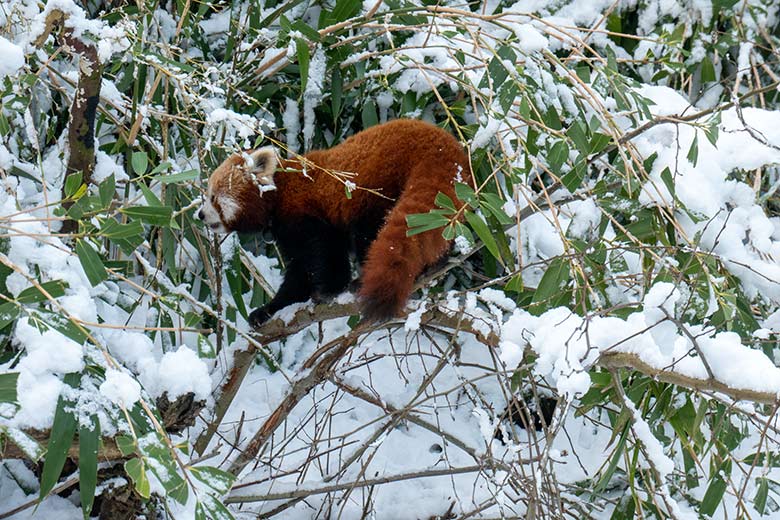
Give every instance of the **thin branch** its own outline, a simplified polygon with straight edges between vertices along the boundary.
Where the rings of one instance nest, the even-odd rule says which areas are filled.
[[[361,487],[365,487],[412,479],[454,475],[459,474],[481,472],[487,468],[481,465],[474,465],[462,467],[447,467],[436,469],[429,469],[399,474],[347,482],[340,482],[332,484],[319,483],[315,486],[308,485],[304,486],[298,486],[293,490],[289,491],[256,495],[250,494],[243,495],[239,494],[230,495],[224,503],[247,503],[307,497],[313,495],[351,489]]]

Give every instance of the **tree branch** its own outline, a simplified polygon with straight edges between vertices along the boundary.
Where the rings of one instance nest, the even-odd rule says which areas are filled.
[[[63,48],[78,59],[79,76],[70,110],[70,119],[68,131],[68,159],[66,173],[66,178],[78,172],[82,174],[82,182],[90,185],[95,165],[95,150],[94,137],[96,113],[100,95],[102,76],[102,65],[99,60],[96,46],[74,36],[72,29],[64,26],[69,15],[56,8],[48,12],[43,33],[34,42],[37,47],[42,46],[50,34],[57,28],[62,29],[59,36]],[[76,223],[67,219],[63,224],[62,232],[67,233],[75,231]],[[72,205],[72,201],[64,200],[63,206],[66,210]]]

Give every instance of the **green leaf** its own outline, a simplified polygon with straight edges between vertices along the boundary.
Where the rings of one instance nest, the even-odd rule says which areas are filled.
[[[764,477],[757,477],[756,481],[758,484],[756,493],[753,501],[756,511],[763,516],[766,510],[766,506],[768,495],[769,487],[767,479]]]
[[[348,19],[356,15],[359,11],[361,4],[360,0],[337,0],[334,8],[331,14],[332,23],[337,23]]]
[[[149,499],[151,490],[149,481],[145,471],[145,465],[142,459],[137,457],[129,460],[125,462],[124,467],[125,471],[132,480],[136,490],[142,498]]]
[[[65,316],[44,310],[38,309],[30,313],[42,321],[51,328],[59,332],[70,339],[79,344],[83,344],[87,338],[85,331],[80,328]]]
[[[116,189],[115,178],[113,174],[112,174],[103,181],[99,186],[99,197],[102,204],[104,208],[109,206],[113,199]]]
[[[19,303],[34,303],[48,300],[48,297],[35,286],[33,286],[22,291],[16,299]],[[65,293],[65,289],[68,287],[66,283],[60,280],[55,280],[46,282],[40,284],[41,290],[46,292],[53,298],[57,298],[63,296]]]
[[[40,499],[45,498],[56,484],[61,474],[66,459],[74,438],[77,426],[77,419],[72,411],[67,410],[72,404],[60,395],[56,409],[40,481]],[[72,380],[81,376],[78,374],[68,374],[65,381]]]
[[[73,198],[79,190],[82,184],[82,174],[80,171],[72,173],[66,177],[65,182],[64,188],[65,198]]]
[[[0,402],[13,403],[17,402],[17,382],[19,374],[18,372],[9,372],[5,373],[0,373]]]
[[[338,118],[342,107],[343,85],[343,81],[339,67],[334,67],[331,80],[331,102],[333,117]]]
[[[136,185],[141,191],[148,206],[153,207],[159,207],[163,205],[157,195],[143,182],[136,183]]]
[[[716,76],[714,66],[709,56],[705,56],[701,63],[701,81],[705,83],[708,82],[713,82],[716,80]]]
[[[493,257],[503,265],[503,259],[502,259],[495,239],[484,220],[479,216],[473,212],[467,211],[465,214],[467,220],[472,229],[483,243]]]
[[[235,520],[232,514],[221,502],[211,495],[206,494],[200,497],[196,505],[196,509],[195,520]]]
[[[568,130],[567,133],[568,137],[572,140],[581,154],[586,155],[590,152],[590,146],[586,134],[581,125],[576,120]]]
[[[558,141],[553,144],[550,150],[548,157],[548,166],[553,173],[560,173],[561,167],[568,158],[569,154],[569,147],[565,141]]]
[[[9,427],[5,431],[8,437],[31,461],[36,462],[44,455],[46,450],[32,437],[22,430]]]
[[[676,198],[676,191],[675,193],[676,186],[670,170],[667,166],[660,174],[661,179],[669,192],[673,198]]]
[[[96,285],[108,278],[108,274],[102,261],[98,253],[83,239],[79,239],[76,244],[75,249],[84,270],[86,276],[92,286]]]
[[[198,178],[199,172],[193,169],[172,174],[164,175],[157,175],[152,178],[164,184],[168,184],[191,181]]]
[[[188,487],[186,482],[181,475],[166,443],[154,432],[146,436],[139,444],[148,462],[150,470],[155,474],[166,491],[168,496],[173,499],[182,504],[186,503],[188,496]]]
[[[457,211],[453,202],[450,197],[443,193],[440,192],[436,194],[435,203],[438,207],[451,210],[453,212]]]
[[[708,122],[704,129],[703,128],[705,135],[710,143],[714,146],[716,146],[719,134],[719,128],[721,121],[721,115],[718,111]]]
[[[133,152],[131,159],[131,164],[134,172],[139,176],[143,176],[146,172],[149,163],[147,154],[143,151]]]
[[[721,502],[727,486],[723,476],[731,475],[731,459],[726,459],[717,470],[712,473],[711,480],[702,500],[699,512],[705,515],[712,516]]]
[[[698,158],[698,132],[696,132],[690,148],[687,155],[687,159],[695,166],[696,166]]]
[[[587,172],[586,162],[581,154],[575,162],[574,167],[561,178],[561,182],[566,188],[568,190],[573,193],[578,189],[584,180]]]
[[[146,223],[157,226],[169,226],[171,221],[172,213],[172,208],[163,206],[158,207],[142,206],[132,206],[134,207],[122,208],[120,211],[130,217],[137,218]]]
[[[198,334],[197,347],[198,345],[198,354],[200,358],[211,359],[216,358],[216,351],[214,347],[208,339],[208,338],[201,334]]]
[[[290,27],[292,30],[296,30],[303,34],[307,39],[313,42],[320,42],[322,38],[317,30],[308,25],[302,20],[298,20],[291,23]]]
[[[134,438],[128,435],[117,435],[115,439],[116,444],[123,456],[128,456],[136,452],[136,442]]]
[[[20,306],[13,302],[7,302],[0,305],[0,330],[1,330],[8,326],[10,323],[15,322],[21,313]]]
[[[362,114],[362,118],[363,128],[368,128],[377,125],[379,121],[377,114],[377,110],[375,101],[371,100],[365,100],[363,103]]]
[[[163,161],[151,170],[150,174],[156,176],[155,178],[162,177],[158,175],[156,175],[161,173],[170,169],[171,165],[172,164],[168,161]]]
[[[493,193],[482,193],[482,200],[480,206],[485,212],[493,215],[500,224],[506,226],[514,223],[514,221],[503,209],[504,201],[497,195]]]
[[[99,232],[100,235],[112,239],[119,239],[133,237],[142,237],[144,230],[143,226],[139,220],[133,220],[126,224],[122,224],[112,218],[109,218],[102,223]]]
[[[409,228],[407,231],[407,236],[411,236],[428,231],[442,227],[449,223],[449,218],[438,212],[443,210],[432,210],[432,212],[420,214],[411,214],[406,216],[407,225]]]
[[[570,267],[568,261],[562,257],[556,257],[551,262],[539,283],[532,299],[532,303],[541,303],[546,302],[556,295],[560,293],[570,279]]]
[[[231,488],[236,477],[231,474],[213,467],[207,466],[198,466],[190,468],[193,476],[210,488],[218,495],[225,495]]]
[[[478,199],[473,189],[468,185],[464,183],[455,183],[455,192],[458,199],[463,202],[469,204],[472,208],[477,209],[479,205]]]
[[[93,505],[97,483],[97,470],[98,454],[100,438],[100,426],[96,415],[91,415],[91,425],[80,425],[79,430],[79,483],[81,504],[85,520],[89,517]]]
[[[247,319],[248,313],[243,298],[243,294],[244,290],[243,286],[242,267],[238,247],[234,253],[230,263],[226,266],[225,273],[233,300],[241,316]]]
[[[619,462],[623,456],[628,433],[628,429],[626,427],[622,432],[622,433],[613,453],[609,464],[599,479],[594,488],[594,495],[597,495],[603,491],[608,485],[616,469]]]
[[[600,152],[612,141],[612,137],[606,134],[598,132],[594,132],[591,139],[590,148],[590,153],[596,153]]]
[[[0,135],[5,136],[9,134],[10,132],[10,125],[6,116],[1,111],[0,113]]]

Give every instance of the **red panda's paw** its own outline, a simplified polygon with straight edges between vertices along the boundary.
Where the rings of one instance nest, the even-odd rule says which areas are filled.
[[[248,319],[249,325],[253,328],[258,328],[270,319],[272,315],[269,311],[267,306],[263,306],[256,309],[249,314]]]

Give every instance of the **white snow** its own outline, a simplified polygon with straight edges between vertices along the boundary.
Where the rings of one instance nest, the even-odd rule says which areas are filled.
[[[155,397],[167,393],[170,400],[190,392],[194,393],[197,400],[204,399],[210,395],[211,389],[211,381],[206,364],[198,357],[196,352],[185,346],[180,346],[177,351],[165,353],[158,364],[147,360],[141,362],[140,380],[148,393]]]
[[[14,74],[23,68],[25,63],[24,54],[21,48],[0,35],[0,81],[6,77]]]
[[[114,403],[121,406],[128,408],[130,407],[141,398],[141,386],[135,379],[123,371],[114,369],[107,369],[105,381],[100,386],[100,392]]]

